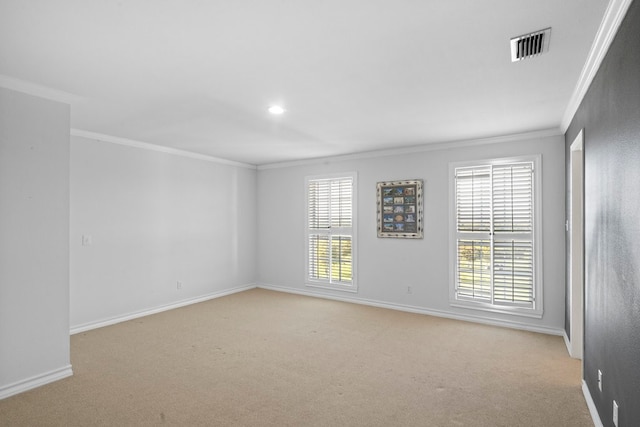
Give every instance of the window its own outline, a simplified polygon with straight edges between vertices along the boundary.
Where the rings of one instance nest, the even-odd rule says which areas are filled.
[[[538,203],[536,174],[539,157],[506,161],[493,161],[480,164],[453,165],[453,200],[452,253],[454,264],[452,295],[452,304],[539,317],[542,313],[541,301],[540,258],[538,254],[540,227],[536,212]]]
[[[310,178],[306,178],[307,198],[307,285],[354,291],[356,290],[354,261],[355,245],[355,208],[354,204],[355,182],[355,174],[341,175],[342,176]]]

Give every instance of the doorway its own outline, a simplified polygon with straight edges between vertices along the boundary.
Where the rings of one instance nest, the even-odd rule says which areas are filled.
[[[584,221],[584,130],[581,130],[570,147],[569,220],[569,288],[570,332],[570,356],[582,360],[584,344]]]

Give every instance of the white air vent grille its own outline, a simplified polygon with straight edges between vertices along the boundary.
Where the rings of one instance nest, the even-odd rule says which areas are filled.
[[[540,55],[548,50],[551,28],[545,29],[517,37],[511,38],[511,58],[512,62],[518,61]]]

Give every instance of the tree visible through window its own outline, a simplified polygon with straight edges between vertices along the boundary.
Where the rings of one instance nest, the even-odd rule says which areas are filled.
[[[456,301],[479,303],[486,306],[534,310],[540,308],[536,303],[536,286],[534,238],[536,225],[535,218],[534,161],[477,165],[455,168],[455,273],[454,293]]]
[[[310,285],[327,285],[340,287],[348,289],[354,288],[353,254],[354,224],[353,206],[354,188],[354,175],[341,177],[327,178],[307,179],[307,280]]]

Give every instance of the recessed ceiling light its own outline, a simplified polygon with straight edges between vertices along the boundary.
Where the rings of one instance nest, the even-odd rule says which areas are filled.
[[[286,111],[285,110],[283,107],[277,105],[273,105],[269,107],[268,110],[271,114],[278,115],[282,114]]]

